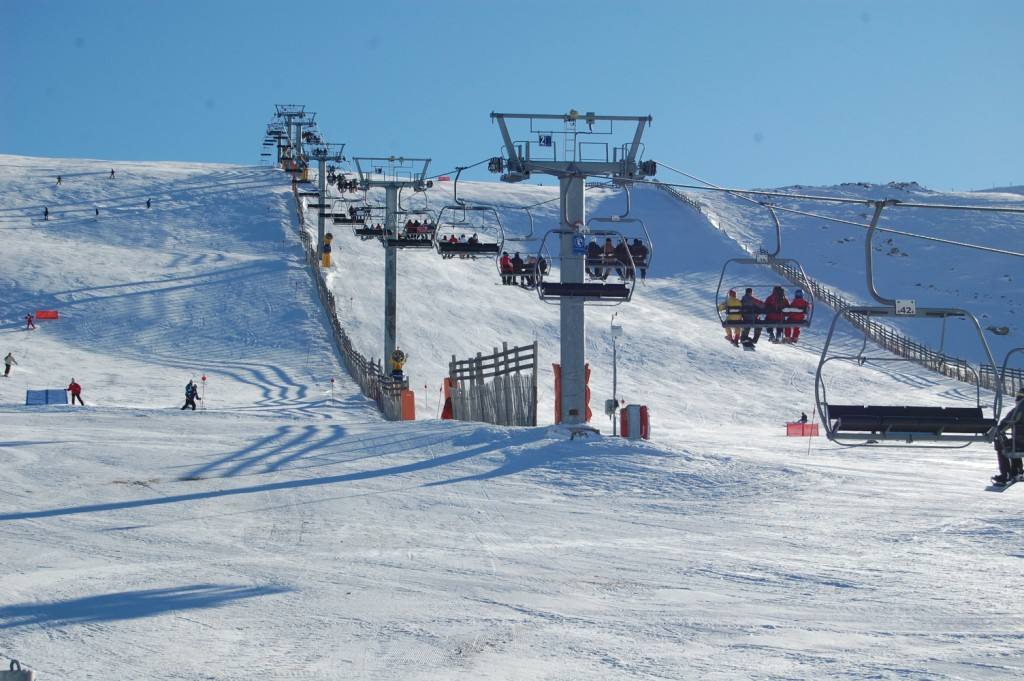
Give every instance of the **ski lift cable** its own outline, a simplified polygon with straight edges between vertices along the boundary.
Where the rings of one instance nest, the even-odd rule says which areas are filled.
[[[918,239],[987,252],[1016,257],[1024,257],[1024,252],[1020,252],[947,239],[908,232],[891,228],[877,227],[875,231],[882,232]],[[870,225],[805,211],[774,205],[774,209],[786,212],[867,229]]]
[[[702,183],[707,186],[690,185],[638,179],[630,181],[649,184],[662,184],[670,187],[708,191],[718,191],[738,195],[754,195],[848,204],[871,205],[875,203],[875,199],[854,199],[842,197],[832,197],[816,195],[808,195],[774,191],[760,190],[752,190],[721,187],[702,179],[684,172],[658,161],[659,165],[673,171]],[[1003,207],[937,204],[903,202],[896,200],[890,207],[922,208],[1024,214],[1024,207]]]
[[[779,205],[759,202],[739,194],[734,190],[719,187],[703,179],[681,171],[659,161],[659,165],[685,176],[708,185],[708,187],[686,187],[696,189],[711,189],[735,195],[748,201],[773,209],[866,229],[870,225],[801,210],[783,207]],[[917,234],[889,228],[878,227],[877,231],[967,248],[1016,257],[1024,257],[1024,253],[1008,250]],[[1024,209],[1008,209],[985,207],[963,207],[941,204],[921,204],[896,202],[891,205],[894,207],[899,206],[915,208],[961,209],[970,210],[975,209],[996,212],[1024,213]],[[845,203],[870,204],[874,201],[841,199]],[[792,197],[797,197],[798,195],[761,192],[750,192],[753,193]],[[804,198],[817,198],[828,201],[838,201],[829,197],[800,197]],[[664,183],[668,186],[684,186]]]
[[[439,173],[435,175],[424,178],[425,180],[429,179],[432,180],[447,175],[476,167],[488,162],[491,158],[487,158],[468,166],[457,166],[453,169],[448,171]]]

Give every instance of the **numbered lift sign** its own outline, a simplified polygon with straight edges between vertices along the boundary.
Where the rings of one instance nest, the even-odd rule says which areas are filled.
[[[903,300],[897,299],[895,302],[895,314],[898,316],[916,316],[916,300],[912,299],[907,299]]]

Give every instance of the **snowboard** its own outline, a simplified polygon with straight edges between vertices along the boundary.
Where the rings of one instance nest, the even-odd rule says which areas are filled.
[[[1000,485],[993,482],[988,485],[985,489],[985,491],[1000,493],[1005,491],[1024,478],[1024,476],[1018,476],[1009,479],[1005,484]]]

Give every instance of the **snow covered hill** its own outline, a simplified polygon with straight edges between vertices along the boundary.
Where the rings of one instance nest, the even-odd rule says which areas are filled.
[[[657,250],[648,283],[621,312],[620,394],[651,406],[654,438],[649,444],[606,439],[566,442],[541,429],[509,429],[425,419],[412,423],[383,422],[340,370],[302,258],[287,180],[276,170],[209,165],[113,163],[109,162],[0,156],[0,229],[6,237],[0,273],[0,355],[12,350],[19,363],[0,389],[0,651],[39,668],[40,678],[251,679],[406,679],[1011,678],[1024,671],[1019,644],[1024,599],[1015,592],[1024,529],[1011,512],[1017,487],[999,496],[982,490],[995,465],[990,450],[846,449],[783,437],[782,422],[809,408],[822,327],[810,330],[794,348],[763,345],[750,354],[724,343],[711,300],[722,261],[743,251],[696,213],[655,189],[637,189],[634,212],[647,220]],[[524,290],[500,286],[493,263],[402,252],[399,257],[399,335],[424,417],[431,416],[447,361],[509,342],[539,341],[544,367],[557,360],[557,311]],[[363,353],[380,354],[383,249],[336,229],[336,262],[329,275],[347,327]],[[970,389],[911,367],[892,373],[838,370],[829,389],[923,403],[966,400]],[[594,400],[610,395],[609,309],[589,309]],[[459,194],[473,201],[520,206],[553,197],[552,188],[464,183]],[[87,408],[23,406],[25,388],[63,387],[72,375],[84,385]],[[185,381],[207,375],[205,412],[179,412]],[[622,194],[598,187],[590,192],[590,215],[621,213]],[[58,308],[62,319],[22,330],[25,311]],[[541,420],[551,421],[550,370],[541,379]],[[523,234],[524,216],[508,210],[510,232]],[[451,199],[440,185],[428,199],[436,206]],[[538,208],[538,232],[555,217]]]

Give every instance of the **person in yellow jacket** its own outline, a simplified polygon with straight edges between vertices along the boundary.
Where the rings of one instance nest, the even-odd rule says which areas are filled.
[[[719,310],[727,311],[726,321],[742,321],[742,316],[740,310],[741,306],[741,302],[737,297],[736,290],[729,290],[727,299],[719,305]],[[726,339],[733,344],[738,346],[740,338],[741,332],[740,328],[730,327],[726,327]]]

